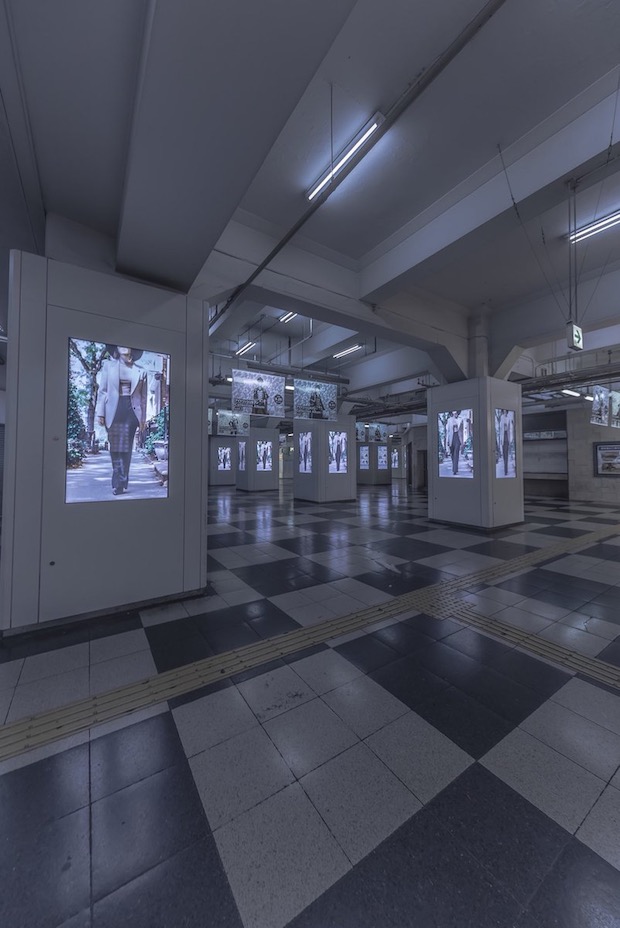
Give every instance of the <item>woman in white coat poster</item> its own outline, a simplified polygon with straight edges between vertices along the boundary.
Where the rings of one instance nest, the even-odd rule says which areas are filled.
[[[144,429],[146,416],[147,384],[146,371],[136,363],[142,355],[143,351],[121,346],[106,345],[111,359],[104,362],[101,373],[97,398],[96,413],[100,425],[105,425],[107,430],[112,467],[112,494],[120,495],[127,490],[131,459],[136,431]]]

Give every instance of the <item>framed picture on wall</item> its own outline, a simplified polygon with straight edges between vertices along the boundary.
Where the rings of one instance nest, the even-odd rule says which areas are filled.
[[[594,455],[594,476],[599,477],[620,477],[620,443],[593,443]]]

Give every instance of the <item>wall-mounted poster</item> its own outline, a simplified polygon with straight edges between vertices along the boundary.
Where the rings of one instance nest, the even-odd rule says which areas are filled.
[[[238,471],[246,471],[246,441],[239,441],[238,446]]]
[[[609,424],[609,389],[601,386],[593,386],[592,391],[593,400],[590,420],[591,424],[606,426]]]
[[[620,392],[614,391],[610,391],[609,398],[609,425],[615,428],[620,428]]]
[[[207,411],[208,415],[208,435],[213,435],[213,410],[210,406]]]
[[[300,432],[298,437],[299,445],[299,473],[306,474],[312,474],[312,436],[311,432]]]
[[[377,447],[377,470],[388,470],[388,451],[387,446],[381,445]]]
[[[65,497],[67,503],[103,501],[114,499],[167,498],[168,492],[170,355],[145,350],[71,338],[68,342],[68,387]]]
[[[355,427],[356,431],[356,441],[364,442],[366,439],[366,428],[364,423],[356,423]]]
[[[384,442],[387,441],[388,435],[388,425],[381,423],[369,423],[368,430],[368,437],[369,441],[380,441]]]
[[[347,435],[346,431],[329,431],[328,436],[328,467],[329,473],[339,473],[346,474],[348,461]]]
[[[391,465],[392,469],[399,469],[399,449],[393,448],[391,452]]]
[[[225,436],[248,435],[250,426],[250,417],[246,415],[241,415],[229,410],[219,410],[217,414],[217,434]]]
[[[439,477],[473,478],[474,474],[473,443],[473,411],[469,409],[463,409],[444,412],[438,414],[438,449]]]
[[[594,475],[597,477],[620,477],[620,444],[608,443],[594,443]]]
[[[516,452],[515,429],[515,411],[501,408],[494,409],[496,478],[516,478]]]
[[[284,406],[284,395],[285,381],[284,377],[261,372],[232,369],[233,380],[232,387],[232,409],[234,413],[247,416],[252,415],[272,416],[283,419],[285,413]]]
[[[256,442],[256,467],[257,471],[266,472],[271,472],[273,467],[273,445],[272,441],[265,441],[261,440]]]
[[[218,471],[232,471],[232,447],[219,446],[218,451],[218,462],[217,467]]]
[[[369,445],[361,445],[359,448],[359,464],[360,470],[369,470]]]
[[[337,419],[337,384],[332,384],[294,379],[294,418],[309,419]]]

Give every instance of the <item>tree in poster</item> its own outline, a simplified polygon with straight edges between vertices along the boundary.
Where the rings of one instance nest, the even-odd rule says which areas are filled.
[[[101,370],[103,362],[109,355],[105,344],[88,341],[78,341],[70,337],[69,342],[70,355],[78,361],[79,368],[73,367],[73,378],[77,400],[83,412],[86,431],[86,446],[92,450],[94,444],[95,426],[95,411],[98,388],[97,378]],[[82,372],[78,371],[81,366]]]

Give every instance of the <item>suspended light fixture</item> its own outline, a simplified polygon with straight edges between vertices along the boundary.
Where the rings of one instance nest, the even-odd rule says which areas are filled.
[[[285,323],[287,323],[291,321],[297,316],[297,313],[292,312],[288,311],[284,316],[280,317],[279,321]]]
[[[579,392],[569,389],[562,389],[562,393],[569,396],[580,398],[582,394]]]
[[[383,115],[377,112],[362,128],[346,147],[337,157],[334,162],[324,173],[306,195],[308,200],[312,201],[328,184],[336,178],[338,174],[353,157],[362,149],[384,120]]]
[[[235,355],[239,357],[243,355],[256,345],[256,342],[250,341],[236,351]]]
[[[607,230],[620,223],[620,209],[608,216],[575,230],[574,232],[569,233],[569,241],[574,244],[584,240],[594,235]]]
[[[361,349],[363,346],[359,344],[350,347],[344,350],[333,355],[333,359],[339,359]]]

